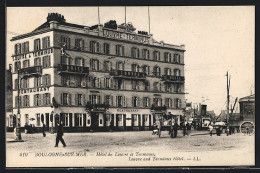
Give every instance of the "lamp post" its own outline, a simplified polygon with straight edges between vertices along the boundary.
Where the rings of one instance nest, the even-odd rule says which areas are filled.
[[[53,121],[54,111],[52,111],[50,116],[50,120],[52,124],[51,129],[51,134],[54,134],[53,125]]]
[[[18,77],[17,81],[18,80],[17,92],[18,91],[17,97],[18,95],[17,100],[18,104],[17,105],[17,115],[16,119],[17,117],[16,125],[15,140],[18,141],[22,141],[21,133],[20,124],[20,117],[21,119],[20,110],[20,97],[19,99],[20,95],[20,80],[19,82],[20,78],[20,68],[17,62],[17,67],[16,65]]]

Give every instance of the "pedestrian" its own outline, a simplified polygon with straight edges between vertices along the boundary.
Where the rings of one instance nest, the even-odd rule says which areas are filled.
[[[216,126],[216,130],[217,136],[220,136],[220,126]]]
[[[47,136],[46,135],[45,130],[45,124],[43,124],[42,131],[43,137]]]
[[[230,127],[228,125],[226,131],[227,136],[229,136],[230,131]]]
[[[187,123],[185,119],[185,122],[183,124],[183,136],[187,135],[188,137],[187,128]]]
[[[67,147],[66,146],[64,139],[62,137],[63,135],[63,131],[62,120],[60,124],[58,121],[57,126],[57,130],[56,143],[55,147],[58,147],[58,145],[59,142],[60,140],[63,145],[63,147]]]
[[[111,133],[113,129],[113,123],[111,119],[109,126],[110,130]]]
[[[175,121],[173,127],[174,134],[174,138],[178,137],[177,136],[178,129],[178,125]]]
[[[212,136],[213,130],[213,126],[211,124],[207,127],[209,127],[210,135],[211,136]]]

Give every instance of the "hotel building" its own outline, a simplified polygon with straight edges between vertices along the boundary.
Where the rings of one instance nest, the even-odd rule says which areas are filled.
[[[170,114],[175,115],[177,122],[180,123],[185,108],[184,65],[184,55],[185,49],[184,45],[178,46],[155,41],[152,35],[142,31],[135,32],[132,23],[117,25],[115,21],[110,21],[102,25],[95,25],[90,27],[66,22],[63,15],[51,13],[47,16],[47,21],[32,32],[11,38],[14,49],[12,68],[13,98],[13,113],[17,115],[17,108],[20,107],[20,114],[21,128],[26,124],[32,124],[40,128],[43,123],[48,127],[55,126],[56,122],[63,120],[65,131],[106,131],[111,126],[116,130],[150,130],[160,115],[166,116]]]

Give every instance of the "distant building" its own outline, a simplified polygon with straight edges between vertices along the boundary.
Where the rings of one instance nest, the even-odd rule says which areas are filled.
[[[240,109],[240,113],[241,119],[246,120],[254,120],[255,116],[255,94],[249,96],[247,96],[239,99]]]

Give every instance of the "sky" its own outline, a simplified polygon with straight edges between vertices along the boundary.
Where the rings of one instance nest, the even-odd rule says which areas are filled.
[[[255,93],[255,28],[255,6],[205,6],[201,7],[197,6],[150,6],[150,30],[155,40],[171,44],[178,45],[184,44],[186,51],[184,56],[185,68],[185,98],[194,105],[200,103],[207,104],[207,110],[214,110],[217,115],[222,110],[226,109],[227,92],[226,85],[226,76],[227,70],[231,76],[230,98],[232,105],[236,97],[241,98]],[[58,13],[63,14],[67,22],[72,23],[89,26],[94,25],[98,23],[98,7],[7,7],[7,38],[6,42],[7,48],[6,60],[6,65],[10,64],[12,60],[13,46],[10,40],[13,36],[30,32],[45,22],[48,13]],[[126,21],[131,22],[136,29],[145,31],[149,31],[148,7],[132,7],[126,7]],[[118,24],[124,23],[125,17],[125,7],[104,7],[100,6],[100,23],[103,24],[110,20],[116,20]],[[239,113],[238,103],[235,110]]]

